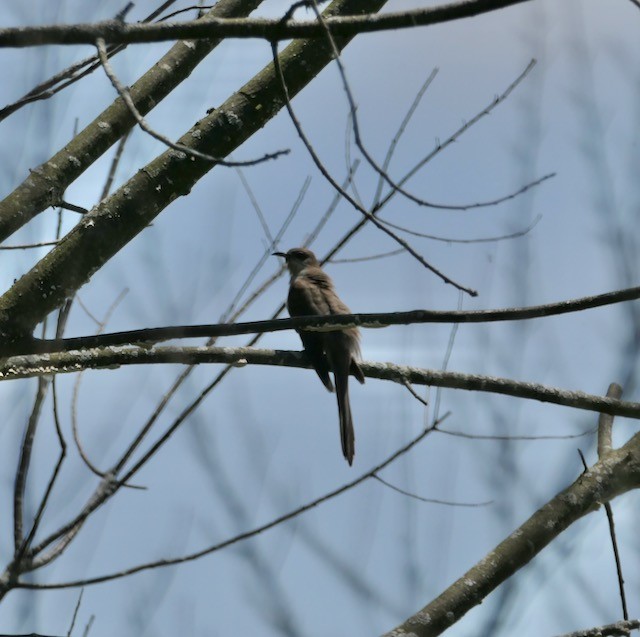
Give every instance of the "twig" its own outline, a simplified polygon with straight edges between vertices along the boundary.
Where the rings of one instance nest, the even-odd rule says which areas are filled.
[[[192,11],[197,11],[208,10],[212,9],[215,5],[192,5],[175,11],[164,16],[160,18],[159,22],[164,22],[172,18],[187,12]]]
[[[355,479],[293,510],[251,530],[193,553],[181,557],[156,561],[123,570],[119,572],[92,578],[55,584],[36,584],[28,582],[20,582],[16,583],[16,588],[39,589],[50,589],[67,588],[90,585],[124,577],[147,570],[193,561],[260,534],[302,514],[354,488],[372,477],[413,448],[431,432],[433,428],[427,428],[405,445],[399,449],[374,468]],[[440,422],[446,418],[447,413]]]
[[[78,213],[83,215],[88,214],[89,210],[83,207],[67,202],[63,200],[58,200],[55,205],[61,208],[74,212]]]
[[[265,223],[263,227],[269,240],[269,243],[245,281],[240,287],[225,312],[220,318],[221,322],[226,322],[230,316],[234,311],[237,304],[242,296],[249,287],[280,241],[299,210],[310,185],[312,179],[306,178],[290,211],[274,238]]]
[[[487,506],[493,503],[493,500],[475,503],[471,503],[457,502],[423,497],[407,491],[396,486],[386,481],[376,474],[370,476],[375,479],[387,487],[401,494],[426,503],[436,504],[457,507],[469,507],[474,508]]]
[[[104,472],[92,463],[80,440],[78,425],[78,404],[81,381],[84,372],[80,371],[76,378],[73,388],[71,406],[71,417],[73,438],[80,456],[84,463],[91,472],[105,480],[112,479],[113,475],[110,471]],[[126,287],[119,294],[109,307],[102,321],[98,321],[98,327],[97,334],[102,333],[111,316],[117,307],[129,291]],[[147,487],[129,484],[124,484],[127,488],[144,490]]]
[[[61,71],[35,87],[19,100],[0,109],[0,122],[22,107],[33,102],[50,98],[59,92],[91,73],[101,66],[96,54],[82,60]],[[145,23],[150,22],[177,0],[168,0],[141,21]],[[108,47],[108,56],[112,57],[125,49],[127,45],[116,45]]]
[[[413,397],[426,407],[429,405],[428,401],[417,393],[408,380],[406,380],[402,383]]]
[[[539,214],[526,228],[512,233],[490,237],[467,239],[463,239],[437,236],[425,233],[421,233],[406,227],[396,224],[384,219],[379,219],[384,223],[393,228],[417,237],[424,238],[440,242],[451,244],[465,244],[488,243],[514,239],[527,235],[538,223],[543,218]]]
[[[19,569],[23,556],[31,544],[39,527],[55,484],[59,476],[66,454],[67,447],[62,430],[59,417],[55,376],[51,380],[53,404],[53,412],[54,424],[60,447],[60,453],[57,461],[39,505],[29,532],[23,541],[22,544],[14,557],[14,561]],[[56,337],[61,337],[64,333],[70,312],[72,304],[71,300],[68,300],[59,311],[56,326]]]
[[[604,507],[608,522],[609,531],[611,540],[619,587],[619,591],[622,608],[623,617],[624,621],[629,619],[623,575],[616,534],[614,518],[612,508],[610,502],[605,502]],[[598,422],[598,456],[599,460],[605,460],[608,455],[612,452],[612,429],[614,417],[608,414],[600,414]],[[608,388],[606,396],[610,398],[620,399],[624,390],[618,383],[611,383]]]
[[[81,603],[83,595],[84,590],[81,588],[78,598],[74,611],[69,629],[67,633],[67,637],[71,637],[75,624]]]
[[[615,523],[611,504],[606,501],[604,506],[607,519],[614,556],[619,587],[619,591],[622,609],[623,617],[625,620],[629,620],[622,568],[615,529]]]
[[[95,619],[95,615],[91,615],[87,623],[83,632],[83,637],[88,637],[89,633]]]
[[[494,206],[512,199],[516,197],[553,176],[554,174],[547,175],[520,188],[515,192],[489,201],[470,204],[455,205],[434,203],[418,197],[407,191],[399,184],[392,180],[385,168],[378,165],[364,145],[360,131],[355,100],[347,78],[345,69],[340,57],[340,52],[335,43],[331,30],[328,26],[326,20],[319,10],[315,0],[311,0],[311,5],[318,21],[322,26],[328,42],[333,52],[334,57],[348,102],[356,145],[369,164],[392,189],[418,205],[424,207],[449,210],[467,210],[475,208]],[[524,72],[526,76],[535,65],[535,60],[531,60]]]
[[[474,297],[477,296],[477,291],[459,284],[429,263],[406,242],[394,233],[361,205],[338,184],[328,171],[317,155],[312,145],[306,136],[291,104],[284,76],[280,65],[276,41],[271,43],[274,68],[279,80],[283,98],[289,116],[300,138],[317,168],[337,192],[368,220],[399,244],[426,268],[439,277],[442,281],[459,289]]]
[[[34,440],[38,421],[50,382],[49,378],[39,377],[36,395],[31,413],[28,420],[20,450],[19,461],[16,473],[14,488],[14,548],[17,555],[23,545],[24,505],[24,499],[27,477],[30,465]]]
[[[618,622],[611,624],[559,635],[556,637],[629,637],[631,630],[636,630],[640,628],[640,620],[628,620]]]
[[[194,148],[173,142],[150,127],[135,105],[131,97],[129,89],[121,84],[110,65],[107,54],[104,38],[98,38],[95,43],[99,57],[105,73],[142,130],[167,146],[186,155],[228,167],[247,166],[253,166],[288,154],[290,150],[286,149],[268,153],[257,159],[242,161],[229,161],[200,152]]]
[[[596,432],[598,428],[593,428],[577,434],[557,435],[492,435],[472,434],[458,431],[446,430],[438,428],[437,431],[440,433],[456,437],[477,440],[498,440],[521,441],[563,440],[568,439],[574,439],[590,435]]]
[[[109,195],[115,176],[116,172],[124,151],[125,146],[131,134],[131,129],[129,129],[121,139],[118,145],[113,159],[111,163],[109,172],[100,197],[100,201],[104,200]]]
[[[383,161],[382,167],[385,173],[388,169],[396,148],[418,106],[427,90],[440,70],[436,67],[431,72],[415,96],[407,112],[403,118],[388,148]],[[380,174],[373,200],[374,209],[381,199],[384,180]]]
[[[257,216],[261,226],[269,244],[273,244],[274,241],[263,212],[259,203],[252,189],[241,168],[242,167],[236,167],[236,172]]]
[[[54,241],[50,241],[30,244],[12,245],[1,245],[0,250],[17,250],[30,249],[44,247],[54,246],[58,244],[58,240]]]
[[[399,255],[405,253],[405,249],[401,248],[399,249],[383,253],[376,254],[364,257],[351,258],[335,259],[329,259],[329,263],[334,264],[341,264],[362,262],[376,260],[390,257]]]

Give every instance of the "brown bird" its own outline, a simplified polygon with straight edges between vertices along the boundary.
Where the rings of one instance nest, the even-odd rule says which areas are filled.
[[[338,405],[342,451],[348,463],[352,464],[355,451],[355,438],[348,389],[348,377],[351,372],[361,384],[366,381],[358,362],[360,358],[359,335],[358,328],[348,328],[340,331],[320,332],[298,330],[307,357],[325,386],[331,392],[335,391],[328,372],[333,372]],[[337,296],[332,279],[322,270],[313,252],[305,248],[294,248],[285,253],[275,251],[274,255],[284,257],[291,276],[287,304],[288,313],[293,317],[350,314],[350,310]]]

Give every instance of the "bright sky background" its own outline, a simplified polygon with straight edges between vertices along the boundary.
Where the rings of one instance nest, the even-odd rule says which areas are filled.
[[[556,177],[502,205],[463,212],[426,209],[396,195],[382,217],[421,232],[462,240],[519,232],[541,217],[527,236],[508,241],[462,244],[405,236],[422,255],[450,277],[479,291],[478,299],[462,298],[464,309],[544,304],[639,284],[638,265],[640,62],[640,10],[628,0],[538,0],[453,24],[357,37],[343,55],[366,146],[380,162],[417,91],[434,67],[440,69],[399,144],[389,171],[396,179],[505,90],[534,57],[538,64],[512,95],[409,182],[410,192],[434,202],[463,204],[495,199],[553,171]],[[582,471],[577,447],[594,463],[594,437],[539,441],[474,440],[435,434],[383,473],[386,480],[423,497],[492,504],[478,508],[438,506],[410,500],[373,481],[263,535],[196,562],[85,589],[78,620],[80,628],[95,614],[90,636],[125,635],[376,635],[390,629],[445,589]],[[366,472],[416,434],[432,416],[437,392],[431,391],[429,413],[401,386],[372,379],[352,389],[357,458],[350,469],[340,454],[336,404],[312,373],[293,369],[248,367],[233,371],[136,479],[148,491],[125,491],[92,518],[63,557],[34,578],[48,583],[98,575],[146,561],[185,554],[255,527]],[[167,325],[217,322],[266,248],[266,238],[235,170],[217,167],[106,265],[80,292],[81,301],[100,318],[124,288],[130,290],[107,325],[110,331]],[[638,400],[633,307],[613,307],[531,322],[463,326],[458,331],[448,368],[603,394],[611,380],[625,383],[625,399]],[[454,637],[482,635],[540,637],[613,622],[621,618],[615,572],[604,512],[586,517],[446,633]],[[107,467],[153,409],[181,368],[159,366],[85,373],[78,403],[79,428],[86,450],[97,465]],[[49,101],[32,104],[1,124],[0,193],[5,196],[72,136],[75,119],[82,129],[116,97],[100,70]],[[244,171],[274,235],[289,212],[307,176],[313,178],[302,207],[279,247],[284,250],[299,245],[330,204],[334,193],[312,165],[284,112],[235,153],[239,160],[290,147],[290,156]],[[457,308],[460,295],[406,255],[376,261],[326,266],[346,303],[361,312]],[[597,423],[594,414],[493,395],[449,390],[441,393],[441,412],[452,411],[443,428],[483,435],[567,435],[587,431]],[[262,68],[271,53],[262,41],[230,41],[220,47],[147,120],[165,135],[175,139]],[[347,103],[335,68],[328,68],[293,103],[323,161],[338,180],[344,180]],[[18,447],[35,392],[35,381],[0,384],[3,412],[0,439],[1,554],[7,556],[12,542],[10,510]],[[440,369],[451,327],[426,325],[364,331],[363,358]],[[66,633],[79,592],[12,592],[0,607],[0,632]],[[36,84],[92,51],[90,46],[0,50],[2,105],[14,101]],[[78,0],[3,1],[0,7],[2,25],[92,21],[114,16],[123,3],[89,3]],[[632,617],[638,615],[638,494],[632,493],[613,503]],[[72,451],[44,529],[52,529],[80,509],[97,482]],[[42,420],[30,486],[33,500],[47,479],[57,450],[49,400]],[[133,84],[171,45],[131,46],[112,61],[121,81]],[[96,204],[113,154],[111,150],[66,192],[66,200],[88,208]],[[116,178],[118,186],[164,148],[137,129],[128,144]],[[220,370],[201,366],[157,425],[156,437]],[[369,227],[348,244],[338,258],[368,257],[397,247],[388,237]],[[0,285],[4,290],[46,252],[42,250],[1,252]],[[358,218],[358,213],[342,202],[313,247],[322,256]],[[10,239],[9,244],[52,239],[57,214],[50,209]],[[244,321],[267,318],[287,295],[284,277],[242,317]],[[377,187],[376,175],[362,163],[355,178],[359,195],[369,204]],[[281,332],[263,337],[259,347],[300,350],[297,334]],[[64,424],[70,438],[70,398],[75,378],[58,379]],[[67,334],[92,334],[95,323],[76,305]],[[267,0],[259,14],[280,16],[289,3]],[[636,430],[632,421],[616,419],[618,444]],[[157,3],[140,0],[128,18],[137,21]],[[259,284],[279,267],[275,258],[269,260],[253,285]],[[425,4],[390,1],[388,11]],[[65,213],[65,232],[78,220],[74,213]]]

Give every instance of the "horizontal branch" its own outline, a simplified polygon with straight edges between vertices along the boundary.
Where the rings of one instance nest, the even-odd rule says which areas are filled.
[[[179,23],[139,23],[129,24],[116,20],[112,20],[89,24],[53,25],[0,29],[0,47],[21,47],[57,44],[65,45],[94,44],[97,38],[102,38],[108,43],[143,43],[182,39],[241,38],[259,38],[272,42],[297,38],[321,38],[326,36],[323,26],[316,21],[284,21],[277,19],[251,19],[220,18],[208,20],[205,24],[198,20]],[[379,15],[371,14],[356,16],[326,18],[326,23],[334,36],[351,37],[357,34],[425,26],[474,16],[529,1],[525,0],[465,0],[437,7]]]
[[[319,331],[334,331],[345,327],[382,328],[386,326],[431,323],[477,323],[534,319],[575,312],[633,300],[640,298],[640,286],[592,296],[530,307],[469,311],[446,311],[416,310],[404,312],[354,314],[325,317],[303,317],[228,324],[159,327],[63,339],[36,339],[3,345],[2,350],[4,354],[22,354],[51,353],[86,348],[127,345],[137,343],[155,343],[175,339],[230,336],[281,331],[291,329],[311,329]]]
[[[630,631],[640,629],[640,620],[624,620],[611,624],[606,625],[559,635],[556,637],[629,637]]]
[[[0,360],[0,380],[7,380],[52,374],[76,372],[86,369],[111,369],[126,365],[153,364],[199,364],[214,363],[231,364],[240,367],[248,365],[264,365],[300,368],[311,368],[302,353],[280,350],[266,350],[242,347],[202,347],[182,348],[174,347],[154,347],[99,348],[73,352],[8,357]],[[362,362],[361,367],[366,377],[392,381],[404,385],[408,382],[414,385],[425,385],[494,393],[536,400],[591,411],[640,419],[640,403],[618,400],[577,391],[563,390],[539,384],[488,376],[431,370],[388,363]]]

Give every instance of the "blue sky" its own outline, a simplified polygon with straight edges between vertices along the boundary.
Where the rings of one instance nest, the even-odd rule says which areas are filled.
[[[396,195],[382,217],[434,236],[469,239],[513,233],[542,218],[527,235],[516,240],[465,245],[408,237],[414,247],[448,276],[479,291],[477,299],[462,298],[464,309],[522,306],[584,296],[637,284],[638,150],[638,34],[640,12],[630,1],[535,1],[472,19],[415,30],[360,36],[342,56],[358,106],[359,121],[366,146],[380,162],[415,94],[434,67],[440,69],[398,146],[389,172],[396,178],[503,91],[534,57],[539,63],[512,95],[409,182],[412,193],[435,202],[462,204],[494,199],[552,171],[557,176],[520,197],[497,206],[463,212],[426,209]],[[233,632],[272,635],[381,635],[432,599],[581,472],[578,447],[594,462],[594,438],[538,441],[473,440],[433,434],[382,476],[421,496],[465,502],[494,502],[479,508],[445,507],[416,502],[371,482],[257,538],[196,562],[86,589],[78,618],[82,625],[95,614],[91,635],[227,635]],[[419,432],[433,414],[434,389],[428,413],[403,387],[371,379],[351,391],[357,443],[355,465],[349,469],[340,454],[336,404],[311,371],[251,367],[234,370],[136,479],[147,491],[124,491],[90,521],[64,557],[35,577],[46,583],[97,575],[145,561],[183,554],[250,529],[365,472]],[[217,322],[266,247],[265,236],[235,170],[216,168],[108,263],[80,292],[82,302],[101,317],[124,288],[130,290],[109,321],[108,330]],[[632,344],[633,315],[624,307],[607,308],[524,323],[463,326],[458,330],[449,366],[451,370],[495,375],[602,394],[612,380],[628,381],[626,399],[638,400]],[[619,619],[615,574],[603,512],[583,519],[446,634],[454,635],[552,635]],[[85,373],[79,394],[77,418],[86,450],[98,465],[105,468],[148,416],[181,369],[157,366]],[[71,137],[76,117],[81,129],[112,101],[115,92],[102,72],[97,72],[51,100],[33,104],[2,123],[0,190],[5,195]],[[313,178],[302,207],[279,248],[299,246],[334,197],[331,188],[316,171],[283,112],[235,153],[240,160],[288,146],[290,156],[244,171],[273,234],[284,221],[306,177]],[[342,297],[355,312],[457,308],[460,295],[406,255],[376,261],[326,266]],[[256,73],[270,58],[264,42],[234,41],[225,43],[147,118],[154,127],[174,139]],[[485,435],[567,435],[593,428],[594,414],[488,394],[442,391],[441,411],[452,411],[443,428]],[[335,68],[329,68],[294,100],[294,107],[322,159],[338,180],[345,178],[346,99]],[[363,332],[364,359],[441,368],[451,327],[424,325]],[[0,607],[0,631],[65,633],[77,598],[77,590],[36,593],[12,592]],[[12,101],[57,70],[91,52],[91,47],[1,50],[3,102]],[[2,454],[0,506],[9,511],[16,450],[36,386],[31,381],[0,384],[6,411],[0,433]],[[32,0],[28,14],[15,2],[0,7],[4,24],[88,21],[112,16],[120,5]],[[47,524],[49,529],[79,509],[96,481],[72,452]],[[637,598],[637,495],[632,492],[614,503],[629,599]],[[112,62],[122,82],[133,83],[170,45],[132,46]],[[116,179],[118,186],[164,148],[137,129],[129,142]],[[96,204],[113,150],[69,188],[65,198],[86,208]],[[49,474],[55,441],[49,400],[37,444],[32,486],[37,494]],[[358,213],[342,202],[313,247],[322,256],[358,218]],[[157,436],[220,369],[201,366],[158,424]],[[395,249],[395,243],[371,227],[350,242],[338,257],[362,257]],[[3,290],[46,252],[0,253]],[[14,236],[9,243],[51,240],[57,217],[50,209]],[[248,320],[267,318],[287,294],[283,277],[242,318]],[[370,203],[378,181],[374,172],[362,164],[356,175],[357,193]],[[300,349],[297,334],[281,332],[263,337],[261,347]],[[93,333],[95,325],[77,305],[67,330],[70,335]],[[74,377],[58,381],[66,432]],[[617,443],[634,431],[633,422],[616,419]],[[261,14],[280,15],[287,3],[266,1]],[[129,19],[138,19],[153,8],[153,2],[138,2]],[[0,547],[6,556],[11,526],[5,521]],[[256,281],[261,282],[279,266],[270,259]],[[389,2],[389,11],[423,3]],[[65,212],[65,231],[78,219]]]

